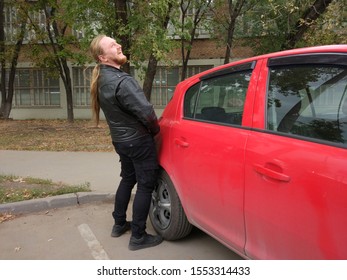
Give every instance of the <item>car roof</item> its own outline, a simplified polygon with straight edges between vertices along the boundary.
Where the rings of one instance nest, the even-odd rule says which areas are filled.
[[[290,50],[281,51],[265,54],[237,60],[231,62],[227,64],[222,65],[206,70],[191,77],[186,79],[185,81],[198,78],[207,74],[226,68],[230,67],[236,64],[251,62],[257,60],[270,58],[290,56],[291,55],[309,54],[320,53],[347,53],[347,44],[340,44],[338,45],[329,45],[309,47],[292,49]]]

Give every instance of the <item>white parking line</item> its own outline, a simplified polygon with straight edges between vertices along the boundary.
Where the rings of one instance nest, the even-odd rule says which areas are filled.
[[[88,246],[91,251],[93,257],[97,260],[109,260],[109,258],[106,252],[103,248],[99,241],[97,239],[94,234],[90,228],[87,224],[82,224],[78,226],[78,229],[83,239],[84,239]]]

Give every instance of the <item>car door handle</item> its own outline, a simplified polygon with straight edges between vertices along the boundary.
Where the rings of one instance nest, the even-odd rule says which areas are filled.
[[[190,144],[181,139],[175,138],[174,141],[175,144],[184,148],[187,148],[189,145]]]
[[[272,179],[281,181],[285,182],[289,182],[290,180],[290,176],[287,175],[273,170],[265,167],[261,165],[255,164],[254,167],[256,172],[257,172],[263,175]]]

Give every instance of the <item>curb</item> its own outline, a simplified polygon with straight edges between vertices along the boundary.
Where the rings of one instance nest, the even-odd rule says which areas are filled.
[[[114,194],[102,193],[78,192],[80,193],[75,193],[67,194],[44,198],[39,199],[35,199],[17,202],[4,204],[0,204],[0,213],[13,214],[25,214],[43,211],[51,209],[60,208],[69,206],[80,205],[95,202],[114,202]]]

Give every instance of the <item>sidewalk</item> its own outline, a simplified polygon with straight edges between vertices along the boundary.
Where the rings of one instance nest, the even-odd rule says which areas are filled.
[[[13,175],[21,176],[25,177],[29,176],[44,179],[50,179],[55,182],[63,182],[69,184],[82,184],[86,182],[90,183],[92,191],[103,193],[114,193],[119,183],[120,165],[118,155],[114,152],[73,152],[15,151],[0,150],[0,174]]]
[[[48,179],[54,182],[62,182],[68,184],[77,185],[89,182],[92,192],[85,193],[69,194],[41,199],[37,199],[14,203],[0,204],[0,213],[26,214],[50,209],[101,201],[113,201],[114,194],[120,180],[120,166],[117,154],[113,153],[63,152],[12,151],[0,150],[0,174],[7,175],[13,175],[25,177],[33,177],[43,179]]]

